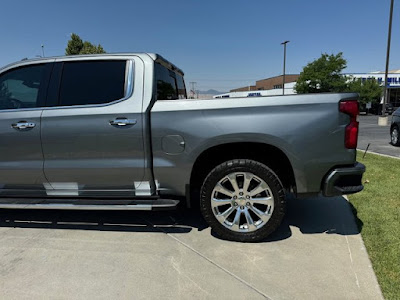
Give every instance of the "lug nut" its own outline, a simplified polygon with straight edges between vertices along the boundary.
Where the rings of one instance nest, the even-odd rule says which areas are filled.
[[[248,195],[247,194],[246,199],[249,199],[251,197]]]
[[[243,192],[240,192],[239,195],[242,196],[243,196]]]
[[[250,202],[247,202],[246,205],[249,206],[250,206]]]
[[[234,206],[238,206],[238,205],[235,201]]]
[[[234,196],[233,199],[237,199],[237,196]]]

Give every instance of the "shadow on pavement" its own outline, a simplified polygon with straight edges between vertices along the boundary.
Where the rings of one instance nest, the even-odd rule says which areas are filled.
[[[59,229],[107,231],[166,233],[183,234],[195,230],[201,231],[208,227],[198,211],[181,208],[175,211],[157,211],[153,212],[139,211],[89,211],[55,210],[0,210],[0,227]],[[292,236],[291,227],[297,227],[304,234],[319,234],[324,233],[329,234],[352,235],[357,234],[361,231],[363,223],[357,217],[357,213],[354,207],[343,197],[329,198],[319,197],[303,199],[296,199],[290,196],[287,201],[287,214],[278,230],[268,237],[264,242],[271,242],[286,239]]]
[[[140,232],[161,233],[159,232],[172,233],[188,233],[194,228],[201,228],[202,226],[198,223],[201,219],[196,215],[191,222],[180,223],[176,221],[178,211],[162,211],[158,212],[134,211],[93,211],[59,210],[12,210],[4,209],[0,211],[0,227],[34,228],[53,229],[88,230],[103,231]]]
[[[287,214],[279,229],[266,240],[273,241],[284,239],[291,236],[291,231],[290,226],[295,226],[304,234],[319,234],[323,233],[328,234],[351,235],[360,234],[363,225],[362,221],[357,217],[357,212],[351,203],[342,197],[329,198],[323,197],[318,197],[303,199],[297,199],[289,197],[287,200]]]

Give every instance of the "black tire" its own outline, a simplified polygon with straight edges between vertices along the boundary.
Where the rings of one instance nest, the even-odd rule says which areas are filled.
[[[252,160],[244,159],[235,159],[223,163],[214,168],[205,179],[202,186],[200,194],[200,209],[204,218],[218,236],[223,239],[242,242],[255,242],[262,241],[279,227],[285,214],[286,203],[285,198],[285,193],[281,182],[276,174],[264,164]],[[247,174],[253,174],[255,179],[251,179],[253,185],[258,182],[253,180],[261,180],[269,186],[268,193],[272,194],[273,208],[268,220],[264,222],[260,220],[257,226],[252,227],[253,232],[248,230],[250,221],[243,225],[239,225],[240,229],[234,230],[228,228],[218,220],[214,213],[211,202],[211,198],[216,185],[227,176],[234,173],[236,180],[240,176],[240,172]],[[252,208],[259,204],[247,202],[245,205],[249,205],[247,212],[256,217],[258,216],[251,212]],[[239,207],[237,203],[232,203],[227,204],[228,209],[237,209],[230,214],[235,214]],[[237,201],[246,201],[242,195]],[[251,193],[250,184],[246,192]],[[231,196],[227,196],[226,201],[230,201]],[[261,197],[259,193],[254,197]],[[243,191],[244,180],[243,178],[242,191]],[[246,231],[246,225],[248,232],[242,232],[242,230]],[[243,220],[248,220],[246,215]],[[243,205],[240,208],[246,209]],[[241,212],[239,219],[242,218]]]
[[[397,125],[394,125],[391,130],[391,144],[394,146],[400,146],[400,131]]]

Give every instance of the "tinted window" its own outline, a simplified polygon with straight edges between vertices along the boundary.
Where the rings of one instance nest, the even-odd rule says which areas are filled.
[[[41,64],[42,65],[35,65],[23,67],[9,71],[1,75],[0,76],[0,109],[6,109],[29,108],[43,106],[44,100],[43,95],[39,93],[41,85],[44,85],[45,65]]]
[[[177,84],[178,89],[178,93],[179,99],[185,99],[187,98],[186,89],[184,82],[183,76],[179,75],[181,74],[176,74]]]
[[[125,77],[126,61],[86,61],[82,62],[68,62],[64,63],[60,88],[59,101],[59,105],[64,106],[78,105],[97,104],[108,103],[123,98],[125,93]]]
[[[155,74],[157,86],[157,100],[169,100],[178,99],[177,87],[176,84],[175,73],[169,70],[163,66],[157,63],[155,65]]]

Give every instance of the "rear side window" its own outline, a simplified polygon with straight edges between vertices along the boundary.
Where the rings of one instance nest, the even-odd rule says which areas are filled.
[[[0,109],[7,109],[30,108],[39,107],[44,105],[44,93],[39,91],[44,90],[41,86],[45,85],[45,74],[46,64],[41,64],[39,65],[34,65],[23,67],[8,71],[0,76]]]
[[[155,78],[157,86],[156,85],[157,91],[157,100],[171,100],[178,99],[178,93],[177,88],[176,77],[175,73],[169,70],[165,67],[155,62]]]
[[[179,99],[185,99],[187,98],[186,89],[184,81],[183,76],[179,74],[176,74],[177,83],[178,93]]]
[[[125,94],[126,60],[113,60],[111,61],[93,61],[65,62],[63,66],[62,76],[60,85],[59,100],[59,105],[63,106],[101,104],[112,102],[124,98]]]

